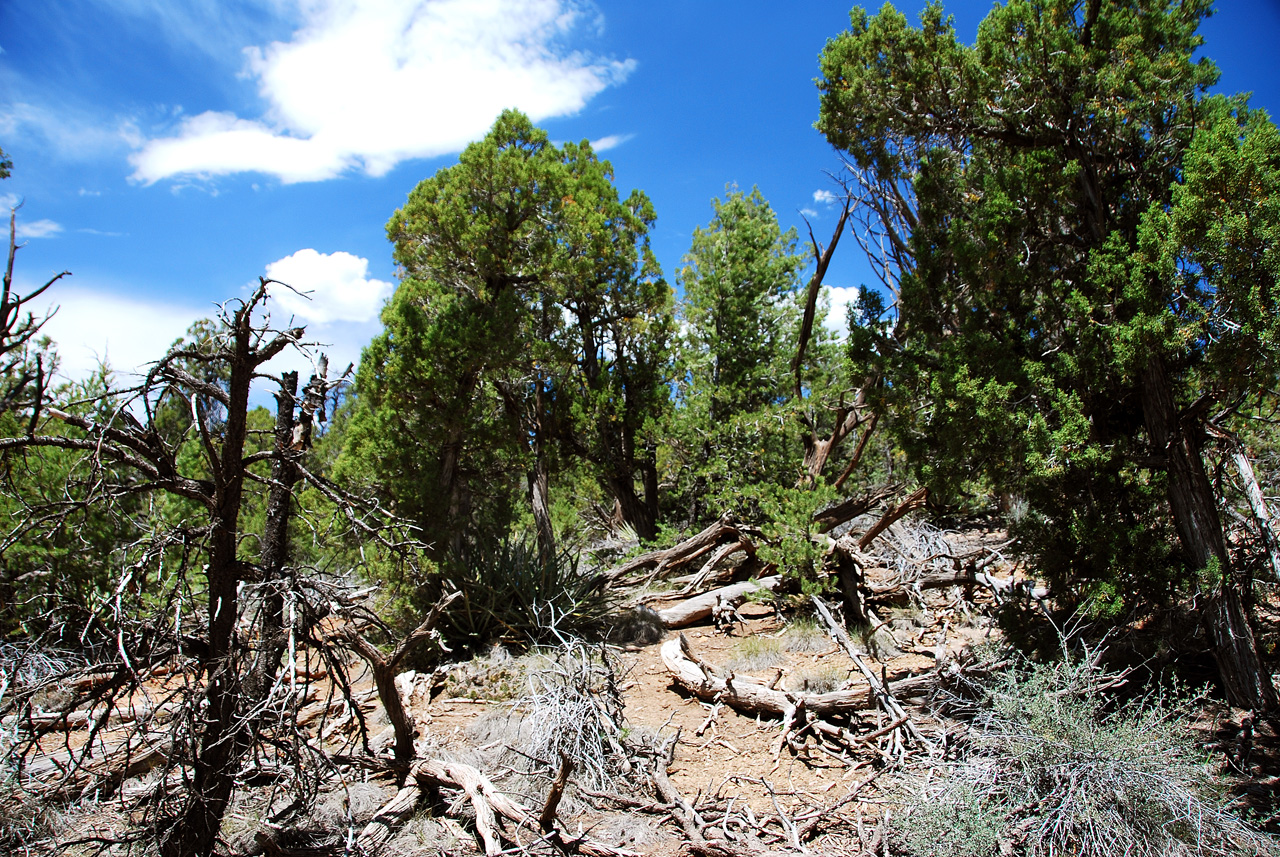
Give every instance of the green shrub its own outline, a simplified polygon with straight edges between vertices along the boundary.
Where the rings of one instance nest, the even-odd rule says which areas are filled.
[[[554,561],[544,562],[532,540],[516,536],[488,546],[471,547],[463,555],[455,555],[442,565],[443,586],[460,591],[462,596],[453,603],[440,625],[447,642],[473,652],[498,639],[521,645],[555,641],[564,636],[592,636],[602,629],[614,605],[614,596],[601,586],[596,576],[579,573],[577,557],[562,552]]]
[[[906,845],[911,854],[977,856],[1004,854],[1110,856],[1280,854],[1276,841],[1252,830],[1227,808],[1222,788],[1213,779],[1208,759],[1197,748],[1185,724],[1190,700],[1158,693],[1122,702],[1113,694],[1123,679],[1100,668],[1097,657],[1039,666],[1023,661],[982,685],[973,686],[973,724],[960,758],[943,777],[922,787],[901,825]]]

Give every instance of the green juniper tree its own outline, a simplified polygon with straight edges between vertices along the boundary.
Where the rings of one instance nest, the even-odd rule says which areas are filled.
[[[365,350],[339,471],[368,474],[383,485],[400,513],[418,522],[437,550],[458,549],[477,534],[505,532],[517,515],[522,481],[544,558],[555,554],[549,495],[552,478],[574,460],[588,460],[621,517],[645,539],[654,536],[658,516],[654,421],[667,403],[668,342],[673,326],[671,296],[647,243],[654,215],[650,201],[639,191],[619,200],[609,163],[598,160],[586,143],[555,146],[520,113],[502,113],[488,136],[464,150],[458,163],[421,182],[387,225],[403,280],[383,314],[384,332]]]
[[[805,257],[797,251],[796,230],[781,231],[774,211],[757,188],[746,194],[732,189],[726,198],[713,200],[714,217],[706,227],[696,229],[679,278],[684,292],[680,310],[685,325],[679,348],[679,409],[672,417],[670,470],[676,498],[692,524],[704,523],[731,509],[743,487],[764,483],[788,485],[795,481],[795,453],[783,408],[792,393],[789,363],[794,351],[800,315],[796,294]]]
[[[873,17],[855,8],[849,30],[829,42],[822,58],[820,128],[858,169],[874,217],[885,235],[899,291],[897,338],[879,343],[893,370],[893,393],[924,404],[905,411],[896,423],[926,482],[945,492],[980,474],[995,489],[1025,495],[1031,510],[1024,525],[1045,570],[1063,587],[1094,597],[1169,592],[1163,569],[1199,572],[1204,588],[1202,615],[1230,701],[1253,708],[1274,707],[1277,697],[1260,662],[1244,608],[1244,583],[1228,553],[1202,454],[1205,424],[1274,377],[1267,346],[1276,317],[1273,129],[1263,116],[1202,97],[1218,75],[1210,61],[1193,59],[1208,0],[1011,0],[988,14],[973,46],[962,45],[939,5],[928,6],[915,28],[889,5]],[[1170,555],[1173,532],[1182,550]]]

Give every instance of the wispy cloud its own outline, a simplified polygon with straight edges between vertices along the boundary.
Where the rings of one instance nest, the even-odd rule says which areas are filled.
[[[799,210],[801,214],[807,217],[817,217],[818,212],[812,209],[807,208],[803,208]]]
[[[636,135],[632,134],[624,134],[620,135],[608,135],[591,142],[592,149],[597,153],[607,151],[617,147],[631,140]]]
[[[102,237],[124,237],[126,233],[111,231],[104,231],[92,228],[85,227],[77,230],[77,232]]]
[[[814,202],[827,205],[833,205],[836,201],[836,196],[830,191],[824,189],[814,190],[812,197]]]
[[[20,239],[37,239],[55,236],[63,231],[63,227],[54,221],[47,219],[25,222],[19,219],[16,224],[16,236]]]
[[[264,116],[248,118],[224,112],[207,112],[181,120],[176,135],[149,140],[132,157],[135,180],[147,183],[180,176],[205,177],[252,171],[270,174],[287,183],[329,179],[353,169],[380,176],[405,159],[447,155],[483,135],[502,108],[517,107],[537,121],[578,112],[599,91],[626,78],[635,63],[597,58],[564,45],[580,24],[599,25],[575,0],[318,0],[301,4],[305,20],[288,41],[248,49],[246,70],[268,107]]]
[[[54,151],[62,158],[73,161],[86,161],[110,152],[115,152],[140,145],[142,141],[136,126],[130,119],[104,119],[82,105],[51,102],[38,105],[24,102],[0,105],[0,137],[32,140]]]
[[[103,363],[119,371],[130,373],[142,373],[146,364],[163,356],[170,345],[197,319],[213,315],[213,307],[204,310],[161,302],[145,301],[119,296],[104,289],[77,287],[57,288],[55,296],[58,306],[57,311],[42,330],[57,343],[61,374],[73,380],[86,379]]]

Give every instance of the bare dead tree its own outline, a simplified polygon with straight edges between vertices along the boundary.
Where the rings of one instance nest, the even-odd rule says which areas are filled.
[[[263,374],[264,364],[287,349],[302,348],[302,327],[273,328],[266,310],[270,289],[284,285],[263,278],[250,297],[224,305],[217,329],[199,341],[178,343],[134,387],[107,390],[88,410],[80,403],[48,400],[42,386],[26,405],[28,432],[0,439],[0,454],[37,454],[46,449],[77,450],[97,476],[84,484],[75,504],[111,504],[130,496],[167,497],[193,511],[176,524],[154,515],[130,524],[144,534],[121,554],[130,558],[115,588],[93,610],[94,635],[104,640],[96,668],[102,678],[71,694],[60,715],[86,718],[89,740],[52,765],[84,776],[60,780],[107,790],[152,765],[164,768],[148,813],[163,855],[208,855],[215,849],[226,809],[250,759],[275,758],[296,774],[323,755],[293,725],[302,696],[281,673],[284,658],[300,641],[324,642],[317,628],[344,599],[344,584],[315,579],[292,556],[288,525],[303,511],[296,507],[299,485],[314,487],[342,526],[393,549],[412,549],[414,541],[390,533],[395,520],[312,472],[306,459],[315,422],[324,420],[325,399],[338,381],[328,379],[325,359],[300,394],[297,373]],[[250,387],[263,381],[276,385],[277,420],[269,443],[256,442],[249,426]],[[41,725],[32,720],[29,695],[11,698],[10,709],[25,717],[29,736],[19,755],[43,763],[49,756],[40,740],[58,720]],[[259,533],[246,533],[245,503],[265,492],[266,519]],[[36,334],[38,320],[10,328],[24,343]],[[173,432],[174,411],[189,414],[185,431]],[[122,736],[118,727],[128,710],[135,727]],[[246,552],[246,535],[257,535],[257,555]],[[335,672],[344,668],[339,659],[322,650]],[[32,527],[57,517],[55,510]],[[169,677],[156,683],[156,669]]]
[[[45,365],[45,357],[36,346],[36,338],[49,316],[33,313],[33,303],[56,282],[69,274],[64,270],[27,294],[21,294],[14,289],[13,278],[15,258],[20,246],[16,240],[16,206],[10,209],[9,246],[0,302],[0,412],[9,411],[18,406],[38,402],[44,393],[51,366]],[[35,407],[27,429],[32,432],[40,411]]]

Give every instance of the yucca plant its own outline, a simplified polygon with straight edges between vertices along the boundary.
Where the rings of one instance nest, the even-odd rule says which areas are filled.
[[[616,600],[593,575],[580,573],[577,556],[562,551],[553,561],[544,561],[532,539],[512,535],[496,543],[468,547],[465,551],[453,555],[443,566],[444,584],[463,594],[450,609],[441,629],[449,642],[474,651],[498,639],[518,646],[554,641],[563,636],[589,636],[602,630]]]

